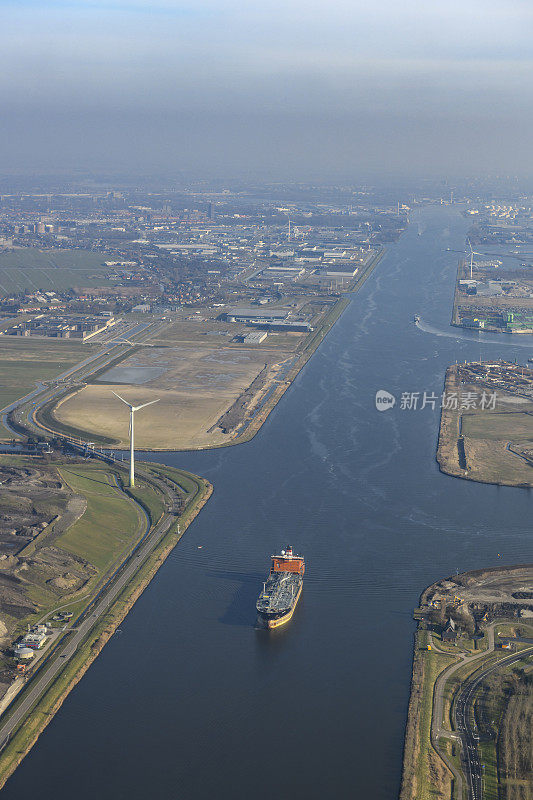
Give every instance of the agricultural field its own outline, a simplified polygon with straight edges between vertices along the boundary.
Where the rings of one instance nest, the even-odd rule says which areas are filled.
[[[43,250],[36,248],[19,248],[0,253],[0,296],[6,296],[15,292],[40,290],[49,291],[63,291],[71,288],[110,285],[110,282],[103,277],[108,268],[103,265],[104,258],[102,254],[79,250]]]
[[[477,439],[494,440],[516,440],[533,439],[533,413],[515,412],[502,412],[492,413],[488,412],[477,414],[464,414],[462,420],[462,433],[466,436]]]

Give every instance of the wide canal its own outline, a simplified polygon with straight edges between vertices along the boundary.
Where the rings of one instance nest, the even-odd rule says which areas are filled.
[[[407,232],[395,243],[253,441],[246,445],[201,453],[169,453],[149,457],[205,475],[215,485],[214,495],[122,625],[3,790],[5,800],[34,795],[61,800],[235,799],[321,800],[325,797],[395,800],[399,788],[414,631],[412,613],[422,589],[439,578],[455,572],[499,563],[533,562],[531,523],[533,499],[529,491],[475,484],[441,475],[434,460],[440,410],[400,408],[402,392],[441,395],[445,367],[456,360],[504,357],[523,361],[533,353],[533,339],[460,333],[449,327],[457,258],[463,248],[468,224],[456,208],[429,207],[413,213]],[[255,602],[273,552],[290,543],[307,558],[304,594],[291,624],[273,633],[255,630]],[[379,414],[373,398],[381,388],[399,398],[394,409]],[[412,322],[415,313],[421,315],[421,330]]]

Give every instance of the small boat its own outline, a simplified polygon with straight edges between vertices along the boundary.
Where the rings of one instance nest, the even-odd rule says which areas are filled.
[[[420,321],[420,316],[417,314],[414,315],[414,320],[415,324],[419,323]]]

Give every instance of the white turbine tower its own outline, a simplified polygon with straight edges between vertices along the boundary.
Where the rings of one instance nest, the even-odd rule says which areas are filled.
[[[473,273],[473,263],[474,255],[483,255],[473,250],[471,243],[469,239],[467,239],[470,250],[470,279],[472,279]]]
[[[135,486],[134,477],[134,413],[139,410],[159,401],[159,399],[154,400],[138,406],[134,406],[111,390],[114,395],[126,405],[130,408],[130,421],[129,426],[130,448],[130,480],[129,484],[131,488]]]

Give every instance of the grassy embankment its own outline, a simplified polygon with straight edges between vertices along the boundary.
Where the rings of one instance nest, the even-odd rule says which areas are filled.
[[[39,547],[47,545],[49,538],[54,548],[64,550],[89,562],[91,569],[87,582],[78,590],[60,597],[49,585],[47,573],[42,574],[34,565],[25,571],[28,597],[39,606],[36,612],[17,621],[15,634],[20,633],[57,607],[66,603],[75,615],[85,608],[91,597],[123,561],[147,528],[148,522],[145,512],[138,502],[157,518],[161,515],[163,502],[143,481],[131,497],[122,490],[122,473],[116,469],[91,462],[82,464],[60,466],[57,471],[64,483],[77,495],[84,497],[87,505],[81,517],[62,534],[54,535],[54,523],[46,532],[47,542],[38,537],[21,552],[21,557],[28,558],[39,551]],[[17,463],[16,457],[8,457],[12,463]]]
[[[63,548],[89,561],[101,572],[106,569],[108,565],[120,560],[131,543],[142,530],[145,523],[144,516],[133,501],[119,493],[114,479],[116,475],[108,471],[81,467],[60,468],[62,478],[74,492],[84,495],[88,501],[87,509],[83,515],[56,543]]]
[[[211,495],[212,487],[207,481],[192,474],[168,467],[151,464],[146,466],[146,473],[166,477],[187,492],[183,511],[150,556],[142,565],[133,579],[125,588],[107,613],[92,630],[73,658],[69,660],[65,668],[32,710],[31,714],[18,729],[0,754],[0,789],[37,740],[39,736],[61,706],[71,689],[75,686],[103,648],[174,547]],[[143,491],[141,487],[139,494],[144,502],[150,505],[152,519],[156,521],[160,508],[159,503],[154,503],[149,491]],[[5,714],[12,713],[11,707]]]
[[[457,656],[441,653],[434,649],[428,651],[427,646],[430,640],[427,630],[420,628],[415,635],[411,691],[405,737],[403,772],[400,800],[431,800],[450,797],[452,776],[431,744],[431,727],[433,711],[433,695],[435,683],[440,673],[456,660]]]
[[[466,261],[463,259],[459,259],[456,276],[456,281],[454,289],[453,303],[452,308],[451,325],[460,327],[461,325],[458,308],[460,296],[459,287],[459,280],[464,277],[468,277],[465,272]]]
[[[465,411],[458,409],[442,410],[436,458],[443,473],[480,482],[527,488],[533,486],[533,466],[510,449],[515,442],[521,445],[533,442],[533,405],[527,402],[520,405],[519,412],[511,399],[506,399],[505,393],[500,393],[495,411],[477,409]],[[474,391],[480,397],[484,387],[472,385],[462,387],[457,376],[457,369],[454,364],[446,371],[445,392],[447,396],[454,392]]]

